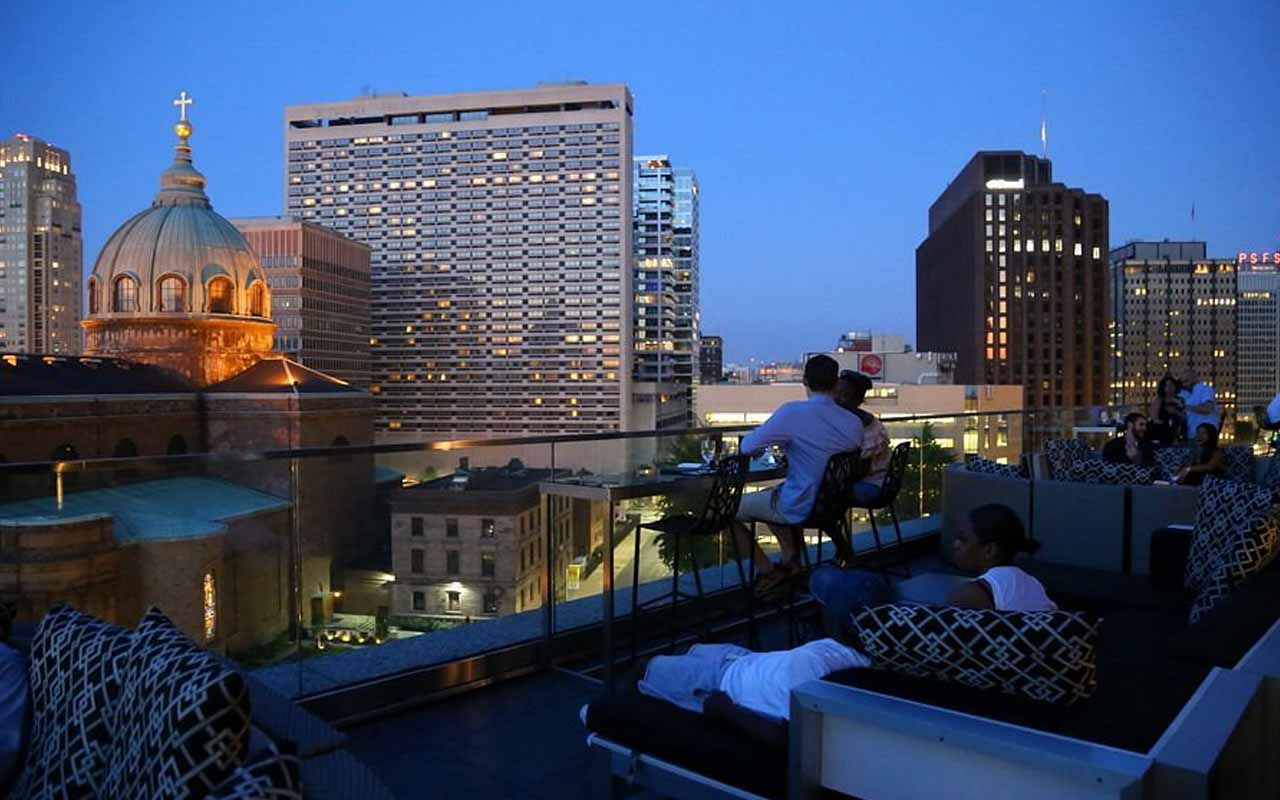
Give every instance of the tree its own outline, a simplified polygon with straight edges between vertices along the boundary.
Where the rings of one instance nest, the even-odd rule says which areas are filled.
[[[923,513],[932,513],[941,510],[942,486],[942,470],[956,458],[952,451],[937,442],[933,423],[925,422],[919,437],[915,439],[904,475],[903,483],[895,505],[898,516],[902,519],[914,518]]]

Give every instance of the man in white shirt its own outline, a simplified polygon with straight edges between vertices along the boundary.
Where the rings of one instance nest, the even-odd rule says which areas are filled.
[[[1213,387],[1200,381],[1197,371],[1192,366],[1184,373],[1184,386],[1188,387],[1180,393],[1185,402],[1187,419],[1187,435],[1189,439],[1194,439],[1197,428],[1206,423],[1213,425],[1215,429],[1221,430],[1221,416]]]
[[[856,415],[836,404],[834,395],[839,369],[837,362],[825,354],[808,359],[803,376],[809,398],[784,404],[764,423],[741,440],[740,452],[756,456],[775,444],[785,448],[788,470],[785,481],[774,489],[743,495],[734,528],[741,547],[753,554],[762,588],[773,585],[798,567],[798,552],[789,532],[790,526],[803,522],[812,510],[828,459],[834,454],[861,448],[864,427]],[[766,522],[777,539],[783,556],[782,566],[776,569],[756,544],[744,524],[753,521]]]

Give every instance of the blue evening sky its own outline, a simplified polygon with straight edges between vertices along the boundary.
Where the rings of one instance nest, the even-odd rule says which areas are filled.
[[[1280,247],[1280,66],[1276,48],[1280,2],[1028,3],[679,2],[129,3],[82,1],[30,4],[5,15],[5,48],[0,51],[0,137],[26,131],[70,149],[84,211],[86,271],[112,229],[149,202],[172,152],[173,98],[181,88],[194,95],[195,163],[209,178],[214,207],[224,215],[279,214],[282,206],[282,112],[286,104],[351,98],[367,87],[383,92],[432,93],[517,87],[565,79],[627,83],[635,96],[636,153],[661,152],[697,171],[702,190],[702,303],[704,332],[724,335],[727,359],[793,358],[803,351],[832,346],[841,331],[856,328],[915,337],[914,250],[927,232],[927,207],[977,149],[1039,149],[1040,90],[1049,90],[1049,150],[1058,179],[1109,197],[1113,244],[1132,238],[1203,238],[1214,255]]]

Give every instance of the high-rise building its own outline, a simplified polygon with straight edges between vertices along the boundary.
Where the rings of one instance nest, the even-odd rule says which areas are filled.
[[[716,384],[722,382],[724,369],[723,360],[723,341],[721,336],[701,336],[698,353],[699,363],[699,384]]]
[[[371,247],[373,392],[378,401],[376,426],[380,438],[433,438],[619,430],[628,428],[632,363],[632,99],[625,85],[572,83],[517,90],[426,96],[372,96],[344,102],[289,106],[285,115],[285,202],[287,213],[330,227]]]
[[[70,168],[70,153],[29,135],[19,134],[0,144],[0,352],[21,352],[72,355],[81,353],[82,279],[81,208],[77,200],[76,179]]]
[[[1205,242],[1133,242],[1110,251],[1114,324],[1113,333],[1113,404],[1147,406],[1164,374],[1180,377],[1189,365],[1213,388],[1224,411],[1224,427],[1230,426],[1236,401],[1236,330],[1237,276],[1234,261],[1207,259]]]
[[[1241,415],[1253,416],[1253,409],[1259,405],[1265,406],[1280,389],[1280,271],[1275,267],[1250,266],[1237,259],[1238,279],[1237,312],[1237,376],[1238,410]]]
[[[1102,196],[1053,182],[1050,161],[1015,151],[984,151],[976,154],[929,209],[929,234],[916,251],[918,350],[957,353],[956,384],[1014,384],[1026,387],[1028,409],[1106,404],[1110,355],[1107,336],[1109,289],[1106,255],[1108,244],[1108,203]]]
[[[255,217],[231,219],[258,255],[271,290],[273,320],[278,324],[274,348],[300,363],[364,389],[370,385],[370,247],[323,226],[292,217]]]
[[[699,189],[693,170],[672,166],[668,155],[646,155],[633,158],[634,249],[635,265],[635,380],[662,383],[693,384],[698,370],[699,316]]]

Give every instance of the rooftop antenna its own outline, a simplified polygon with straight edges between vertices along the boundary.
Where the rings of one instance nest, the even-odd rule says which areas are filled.
[[[1047,91],[1042,89],[1042,118],[1041,123],[1040,136],[1042,147],[1042,157],[1047,161]]]

